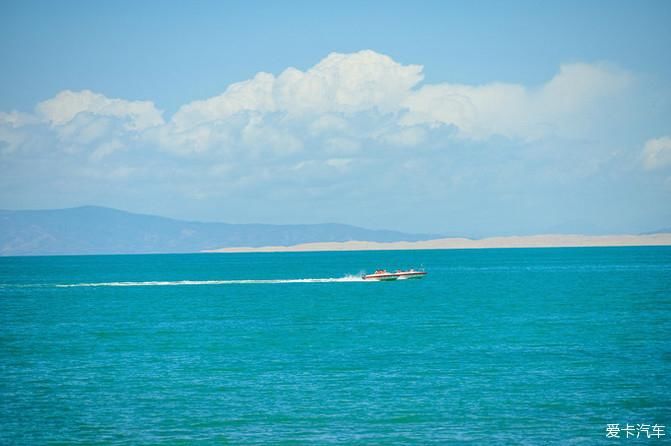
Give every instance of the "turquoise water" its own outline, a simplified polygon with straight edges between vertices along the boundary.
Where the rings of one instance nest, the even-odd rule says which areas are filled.
[[[0,258],[0,444],[186,444],[351,443],[390,444],[424,443],[555,444],[636,443],[634,439],[606,440],[607,423],[669,425],[671,418],[671,248],[638,248],[527,249],[267,254],[219,254]],[[424,280],[367,283],[356,279],[360,272],[422,265],[430,273]],[[290,281],[286,279],[328,279],[319,281]]]

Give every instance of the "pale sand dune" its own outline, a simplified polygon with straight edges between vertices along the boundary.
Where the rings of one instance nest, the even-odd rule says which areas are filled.
[[[523,236],[495,237],[476,240],[464,238],[447,238],[415,242],[388,242],[390,243],[361,241],[308,243],[290,246],[243,247],[212,249],[203,252],[237,253],[260,252],[300,252],[333,251],[397,250],[452,249],[503,248],[556,247],[595,247],[618,246],[656,246],[671,245],[671,233],[661,233],[646,235],[615,235],[597,236],[575,235],[545,235]]]

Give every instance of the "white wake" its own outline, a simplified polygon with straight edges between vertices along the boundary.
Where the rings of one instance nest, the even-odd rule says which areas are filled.
[[[134,282],[130,281],[65,284],[59,284],[55,287],[127,287],[150,286],[186,286],[209,285],[228,285],[251,284],[279,284],[302,283],[327,283],[350,282],[373,282],[363,280],[361,276],[350,275],[338,278],[314,278],[292,279],[252,279],[230,280],[192,280],[170,281],[138,281]]]

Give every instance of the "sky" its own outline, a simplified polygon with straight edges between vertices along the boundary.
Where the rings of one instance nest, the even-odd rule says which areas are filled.
[[[0,209],[38,209],[98,205],[189,220],[279,224],[338,222],[373,228],[476,237],[549,233],[638,233],[671,227],[671,3],[667,1],[455,2],[300,2],[3,1],[0,12]]]

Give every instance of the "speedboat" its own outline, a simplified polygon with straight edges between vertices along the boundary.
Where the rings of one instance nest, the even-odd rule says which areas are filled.
[[[388,281],[410,279],[419,279],[424,277],[427,273],[423,271],[413,270],[415,269],[405,270],[398,270],[394,272],[390,272],[383,269],[377,270],[372,274],[363,275],[362,279],[367,280]]]

